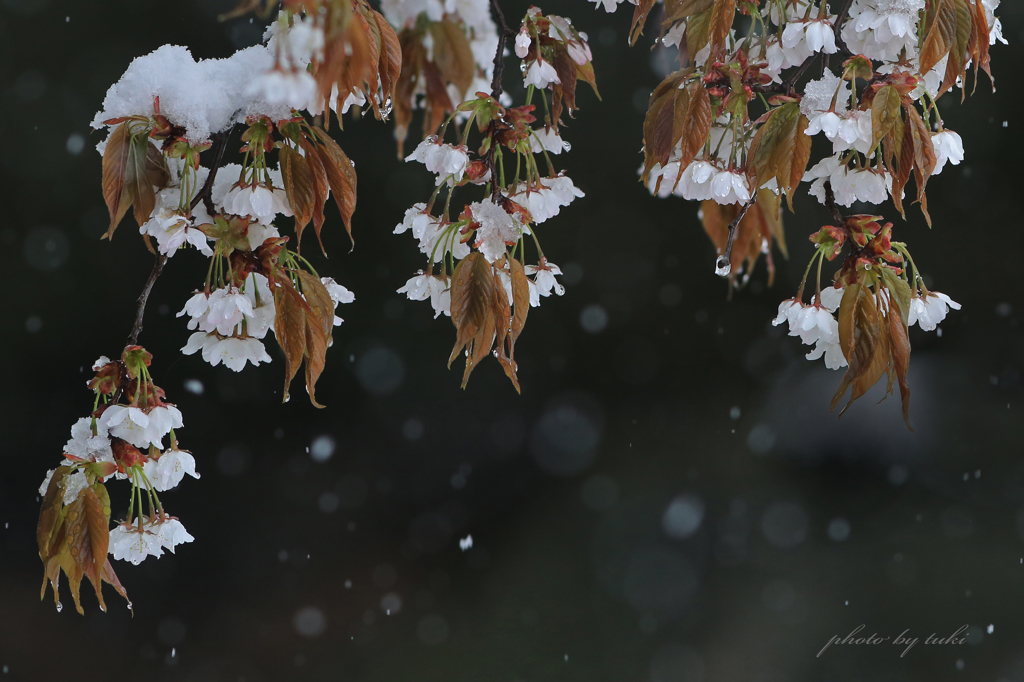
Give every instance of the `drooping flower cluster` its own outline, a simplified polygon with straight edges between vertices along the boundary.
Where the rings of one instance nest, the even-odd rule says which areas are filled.
[[[792,212],[792,198],[802,182],[809,183],[808,192],[829,210],[833,223],[811,237],[819,247],[812,261],[836,258],[846,242],[851,249],[833,287],[821,288],[809,305],[799,296],[782,303],[775,324],[789,324],[790,334],[815,347],[808,358],[823,358],[829,368],[849,367],[840,394],[852,386],[855,400],[884,373],[899,379],[906,406],[905,380],[909,351],[905,328],[915,322],[931,330],[956,303],[928,292],[913,266],[909,275],[906,246],[890,240],[890,225],[881,226],[881,217],[843,216],[839,208],[891,201],[902,216],[912,180],[915,200],[929,223],[926,188],[931,177],[964,160],[963,139],[945,128],[936,101],[955,87],[968,92],[969,69],[991,76],[989,46],[1005,41],[995,12],[1000,0],[858,0],[830,4],[820,0],[791,0],[765,3],[703,2],[666,3],[658,42],[679,48],[681,69],[667,76],[651,95],[644,127],[644,163],[640,173],[652,194],[702,201],[700,218],[717,251],[716,272],[729,278],[729,289],[746,284],[760,255],[766,255],[769,284],[773,277],[772,243],[785,254],[781,210],[783,196]],[[862,324],[880,339],[878,361],[869,368],[841,332],[858,326],[835,321],[869,307],[879,313]],[[634,13],[631,41],[635,42],[654,12],[654,2],[640,2]],[[811,163],[812,139],[827,140],[831,153]],[[732,27],[740,13],[750,25],[739,33]],[[893,328],[893,305],[902,321],[903,332]],[[600,0],[605,9],[612,12],[619,2]]]
[[[545,258],[536,232],[537,227],[584,194],[564,172],[555,172],[550,156],[570,149],[558,132],[562,111],[571,114],[576,108],[576,85],[579,80],[595,85],[587,37],[575,30],[567,19],[530,8],[514,41],[515,54],[521,58],[527,105],[511,109],[500,102],[500,81],[496,78],[490,95],[480,92],[454,109],[437,135],[429,134],[405,160],[423,163],[436,177],[436,190],[428,202],[414,204],[394,230],[397,235],[410,231],[427,259],[427,269],[417,273],[398,290],[412,300],[429,300],[436,316],[448,315],[457,328],[457,342],[449,363],[465,348],[467,357],[463,387],[474,366],[493,350],[518,390],[513,348],[531,306],[539,306],[542,297],[565,292],[556,279],[562,270]],[[483,197],[452,205],[455,194],[473,186],[482,186]],[[542,125],[535,126],[533,98],[540,97],[548,114]],[[468,144],[473,127],[484,136],[475,156]],[[456,142],[446,142],[446,133],[461,119],[465,122]],[[527,264],[527,242],[536,246],[537,263]],[[410,16],[424,16],[413,11],[417,4],[409,3]],[[504,40],[492,44],[492,50],[501,51]],[[548,171],[541,173],[538,155]],[[427,13],[425,21],[437,21]],[[442,208],[439,197],[446,192]]]
[[[138,564],[148,556],[160,557],[165,549],[173,553],[177,545],[194,540],[178,519],[168,515],[158,494],[176,488],[186,474],[199,479],[193,454],[179,448],[176,432],[184,424],[178,407],[164,401],[165,392],[154,383],[149,372],[152,356],[139,346],[128,346],[117,362],[102,356],[93,366],[95,376],[88,384],[95,394],[94,412],[73,425],[60,467],[49,471],[38,492],[44,498],[39,527],[39,551],[45,567],[44,576],[52,586],[56,605],[60,611],[59,582],[61,570],[68,576],[77,611],[83,612],[78,589],[85,575],[94,586],[101,608],[105,608],[100,584],[109,583],[127,600],[127,596],[106,555]],[[112,480],[129,480],[131,489],[126,520],[109,530],[111,503],[104,483]]]

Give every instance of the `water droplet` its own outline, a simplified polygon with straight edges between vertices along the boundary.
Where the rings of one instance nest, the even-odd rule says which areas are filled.
[[[61,602],[58,601],[56,604],[56,609],[58,613],[62,611],[63,606]]]
[[[393,106],[392,98],[390,96],[384,101],[383,109],[382,113],[385,118],[389,116],[392,110]]]
[[[721,255],[716,262],[715,274],[722,277],[726,277],[730,275],[731,271],[731,264]]]
[[[171,656],[172,658],[176,656],[176,648],[174,647],[172,647]]]
[[[570,151],[571,149],[571,145],[572,144],[567,141],[563,141],[563,147],[565,151]]]

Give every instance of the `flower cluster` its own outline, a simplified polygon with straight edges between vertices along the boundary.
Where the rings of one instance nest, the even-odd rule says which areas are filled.
[[[1000,0],[856,0],[830,4],[822,0],[791,0],[765,3],[667,3],[659,43],[680,47],[681,70],[668,75],[651,95],[644,125],[644,163],[639,173],[652,194],[702,201],[698,216],[717,250],[716,273],[728,277],[730,290],[745,285],[759,256],[766,255],[769,285],[773,277],[772,243],[785,253],[781,209],[783,198],[792,212],[794,195],[802,184],[831,213],[832,223],[811,237],[817,248],[811,263],[836,259],[845,248],[849,249],[832,286],[820,287],[810,305],[802,301],[803,284],[795,298],[782,302],[775,325],[788,324],[790,334],[815,347],[806,357],[824,360],[827,368],[848,368],[836,399],[848,389],[856,400],[884,374],[899,382],[905,408],[909,394],[905,381],[909,357],[908,327],[915,323],[931,331],[956,304],[943,294],[929,293],[912,262],[905,244],[891,240],[891,225],[874,216],[843,216],[840,209],[858,204],[878,205],[890,201],[905,219],[905,201],[917,202],[930,225],[926,191],[930,179],[966,157],[961,136],[945,127],[936,101],[953,88],[969,91],[968,72],[991,74],[989,47],[1005,40],[996,13]],[[639,3],[634,14],[631,42],[642,33],[654,3]],[[811,162],[814,137],[827,143],[830,153]],[[869,331],[875,346],[851,342],[853,330]],[[732,28],[738,14],[746,15],[748,26],[741,33]],[[612,12],[619,2],[600,0]]]
[[[67,572],[77,610],[83,612],[79,597],[79,583],[83,574],[93,583],[103,609],[101,582],[107,582],[128,599],[106,555],[138,564],[148,556],[160,557],[165,549],[173,553],[176,546],[194,540],[178,519],[168,515],[158,494],[175,488],[186,475],[199,479],[193,454],[180,448],[175,431],[184,425],[178,407],[164,401],[164,391],[153,382],[149,369],[153,357],[140,346],[128,346],[116,362],[102,356],[93,366],[95,376],[87,383],[96,396],[93,413],[73,424],[61,465],[49,471],[38,491],[44,500],[39,529],[39,550],[45,566],[45,577],[53,587],[57,609],[61,609],[58,590],[60,571]],[[131,489],[126,520],[109,530],[111,507],[105,483],[112,479],[130,481]]]
[[[543,297],[565,293],[556,279],[562,270],[543,255],[536,229],[584,194],[564,172],[556,172],[550,157],[568,150],[570,145],[561,138],[558,127],[563,110],[571,114],[576,108],[576,81],[594,83],[591,53],[585,35],[576,31],[568,20],[530,8],[515,39],[515,54],[522,59],[523,84],[527,86],[526,105],[514,108],[501,104],[500,78],[496,76],[491,95],[480,92],[454,109],[436,135],[428,134],[405,161],[423,163],[436,177],[436,189],[429,201],[412,205],[394,231],[397,235],[410,232],[427,258],[427,269],[419,271],[398,290],[412,300],[429,300],[436,316],[450,316],[458,332],[452,359],[465,347],[467,358],[463,387],[475,365],[493,351],[518,390],[513,350],[530,307],[539,305]],[[542,124],[536,125],[534,97],[540,97],[548,114]],[[474,128],[484,136],[475,154],[468,141]],[[480,186],[483,197],[464,199],[462,190]],[[446,142],[448,130],[455,129],[460,118],[464,123],[454,142]],[[527,242],[536,247],[536,263],[527,263]],[[500,55],[504,40],[493,46]],[[461,204],[452,202],[458,192]]]

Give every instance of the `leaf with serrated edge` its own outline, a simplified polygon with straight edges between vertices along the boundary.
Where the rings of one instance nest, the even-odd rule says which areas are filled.
[[[893,85],[884,85],[876,94],[872,103],[872,150],[892,128],[896,122],[902,102],[898,91]]]
[[[317,195],[316,179],[313,170],[305,158],[291,147],[282,146],[279,153],[280,168],[285,191],[295,218],[295,227],[299,249],[301,249],[301,237],[303,229],[309,222],[314,214]]]
[[[334,317],[334,304],[325,286],[313,275],[305,271],[299,270],[299,277],[303,293],[311,313],[305,316],[306,336],[305,364],[307,388],[312,404],[317,407],[324,407],[315,400],[315,385],[321,374],[326,363],[326,351],[331,339]]]
[[[463,389],[474,366],[489,353],[495,334],[495,323],[492,309],[494,298],[494,267],[478,252],[473,252],[459,262],[453,275],[451,290],[451,317],[457,331],[457,339],[448,362],[448,367],[465,347],[467,351],[466,367],[462,383]]]
[[[274,292],[276,311],[274,325],[275,336],[285,356],[285,370],[283,402],[287,402],[289,398],[289,386],[301,364],[306,347],[305,322],[307,306],[288,278],[280,278]]]

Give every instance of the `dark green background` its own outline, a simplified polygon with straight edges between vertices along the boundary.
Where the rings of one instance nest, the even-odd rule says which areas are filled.
[[[753,285],[728,302],[692,203],[651,198],[636,181],[645,98],[657,81],[648,44],[626,47],[630,7],[610,16],[581,0],[544,4],[590,34],[603,102],[584,92],[581,113],[564,131],[573,151],[557,160],[588,194],[541,228],[550,259],[573,272],[566,295],[532,311],[518,350],[524,394],[517,396],[494,361],[478,368],[466,392],[445,364],[455,333],[449,321],[393,292],[422,264],[410,237],[390,234],[408,206],[429,196],[431,179],[421,166],[396,162],[390,128],[371,119],[347,124],[338,139],[357,165],[360,189],[352,254],[333,207],[324,238],[332,258],[313,262],[354,291],[317,394],[329,407],[317,412],[302,397],[279,405],[282,360],[238,374],[177,353],[189,334],[175,313],[206,272],[195,252],[178,253],[155,288],[141,341],[155,354],[154,377],[184,413],[183,446],[194,451],[202,477],[165,494],[164,501],[197,539],[174,556],[116,567],[136,606],[134,619],[112,593],[106,615],[85,592],[86,617],[35,597],[42,573],[34,539],[39,481],[57,463],[71,424],[91,408],[86,369],[97,356],[118,354],[152,260],[128,217],[111,244],[97,240],[106,226],[91,117],[131,59],[166,43],[188,45],[197,57],[223,56],[258,39],[261,30],[246,19],[219,25],[214,17],[231,3],[4,0],[0,5],[0,121],[3,431],[0,483],[0,671],[0,680],[375,680],[427,682],[1024,680],[1024,468],[1021,463],[1020,172],[1019,83],[1024,6],[1007,0],[1000,11],[1011,46],[993,48],[996,95],[984,83],[962,107],[954,94],[942,100],[947,124],[963,135],[968,157],[928,185],[935,228],[929,232],[916,212],[895,227],[934,286],[965,305],[935,335],[912,331],[912,434],[901,425],[897,401],[870,394],[839,421],[827,409],[840,374],[803,360],[801,344],[770,325],[780,299],[792,296],[811,249],[805,237],[827,217],[804,193],[787,225],[792,261],[779,263],[778,282],[767,290],[762,262]],[[861,624],[883,636],[945,634],[970,623],[970,644],[916,648],[903,658],[892,645],[818,649]],[[676,494],[697,495],[707,508],[697,533],[678,541],[664,533],[661,516]],[[293,622],[300,609],[312,606],[327,618],[320,636],[301,637]],[[583,331],[580,311],[596,303],[608,313],[608,327],[596,335]],[[305,448],[326,433],[338,443],[330,461],[314,463]],[[850,538],[836,543],[826,531],[836,517],[850,522]],[[401,610],[387,617],[380,602],[389,592],[401,596]],[[67,151],[74,133],[89,140],[80,155]],[[114,484],[115,516],[125,502],[126,486]],[[183,390],[188,379],[203,381],[202,396]],[[475,547],[461,553],[457,539],[472,533]],[[510,18],[526,10],[523,2],[506,3]]]

